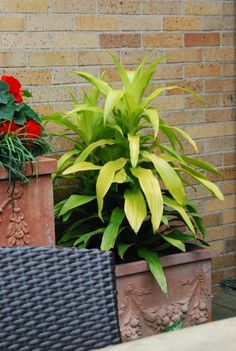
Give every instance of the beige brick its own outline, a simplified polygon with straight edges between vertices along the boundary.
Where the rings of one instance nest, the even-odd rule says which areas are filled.
[[[48,0],[42,0],[38,1],[32,0],[1,0],[0,4],[1,8],[1,12],[9,12],[30,13],[38,13],[47,12],[48,10]]]
[[[74,144],[73,142],[66,139],[65,138],[63,139],[59,137],[53,137],[49,138],[48,137],[48,142],[49,140],[53,152],[56,152],[58,154],[60,152],[64,152],[70,149],[72,149],[74,148]]]
[[[184,108],[184,100],[182,96],[163,96],[156,98],[153,102],[153,106],[155,106],[161,110],[165,111],[166,110],[176,110]]]
[[[3,34],[2,37],[2,45],[3,49],[19,49],[38,48],[49,48],[50,46],[50,40],[48,34],[44,33],[14,33],[9,34]]]
[[[163,20],[163,29],[169,31],[187,31],[200,30],[201,28],[201,21],[200,17],[165,17]]]
[[[60,102],[65,101],[70,101],[71,99],[64,87],[65,86],[55,86],[50,85],[46,86],[34,86],[30,89],[33,95],[32,102],[37,103],[53,102],[60,101]]]
[[[220,37],[219,33],[186,33],[184,36],[185,47],[186,46],[218,46],[220,43]]]
[[[206,15],[210,16],[221,15],[222,13],[223,8],[222,6],[222,2],[210,1],[191,1],[187,0],[189,1],[185,1],[184,6],[184,14],[191,15]]]
[[[236,264],[236,258],[235,254],[226,254],[228,255],[223,255],[220,257],[213,257],[212,262],[215,269],[226,267],[235,266]]]
[[[204,111],[199,111],[201,110],[196,111],[190,110],[191,111],[187,111],[175,112],[177,111],[172,112],[168,112],[165,117],[165,121],[166,120],[168,124],[179,126],[179,125],[188,124],[200,123],[205,121],[205,115]]]
[[[134,30],[153,31],[162,29],[162,22],[160,17],[158,16],[151,16],[153,15],[146,16],[134,15],[130,16],[126,15],[124,15],[119,17],[119,26],[120,30],[129,30],[127,31]]]
[[[230,30],[235,28],[235,17],[233,16],[223,16],[225,17],[219,16],[209,16],[205,16],[203,17],[202,18],[202,30],[206,31],[207,30]]]
[[[182,82],[178,81],[170,82],[169,81],[168,86],[176,85],[180,87],[189,89],[198,93],[201,93],[203,90],[203,81],[201,80],[193,80],[191,81],[186,81]],[[167,95],[185,94],[187,94],[187,93],[178,89],[173,89],[175,90],[166,91]]]
[[[227,166],[235,165],[236,163],[236,154],[234,150],[226,153],[224,153],[224,165]]]
[[[19,32],[24,31],[25,27],[25,23],[24,18],[23,16],[1,16],[0,19],[0,32]]]
[[[111,0],[98,0],[99,10],[100,13],[107,14],[137,14],[141,13],[141,1],[139,0],[127,0],[123,1]]]
[[[224,201],[220,201],[217,199],[212,199],[208,200],[208,198],[202,205],[202,210],[206,210],[207,212],[211,212],[220,211],[226,209],[230,209],[235,208],[235,195],[226,195]],[[232,236],[232,234],[231,232],[228,236],[228,237]],[[219,226],[219,234],[220,232],[221,226],[220,228]],[[213,238],[212,239],[213,241]]]
[[[219,151],[232,149],[232,148],[236,147],[236,143],[235,136],[228,136],[226,137],[222,136],[222,137],[211,139],[209,139],[204,142],[205,146],[205,152]]]
[[[225,269],[225,278],[228,279],[235,279],[236,277],[236,271],[235,267],[231,267],[233,268],[229,268]]]
[[[51,39],[52,47],[55,48],[93,48],[97,47],[97,34],[95,33],[87,33],[69,32],[65,32],[63,33],[52,33]]]
[[[225,241],[225,251],[226,253],[230,253],[231,251],[231,253],[235,251],[235,256],[236,254],[236,237],[232,238],[230,238],[226,240]]]
[[[116,67],[101,67],[100,70],[100,74],[102,74],[103,73],[106,79],[110,81],[115,82],[120,81],[120,76],[118,71]]]
[[[161,33],[157,34],[143,34],[143,43],[144,47],[179,47],[183,46],[183,36],[180,34],[173,33],[175,34],[169,33]]]
[[[220,170],[224,178],[224,180],[226,180],[235,179],[236,177],[236,166],[231,166],[229,167],[225,167]]]
[[[219,240],[217,241],[209,242],[210,244],[210,250],[218,254],[224,254],[225,252],[225,241],[223,240]]]
[[[223,224],[234,223],[236,222],[236,211],[235,209],[231,209],[229,210],[228,210],[222,213],[223,220]],[[236,183],[235,186],[236,187]],[[236,190],[236,188],[234,189]]]
[[[46,84],[50,84],[51,82],[51,72],[47,70],[34,70],[30,69],[32,70],[23,70],[25,71],[19,70],[15,71],[11,71],[11,75],[15,76],[20,81],[22,85],[31,85]]]
[[[225,109],[215,110],[210,110],[206,111],[206,122],[213,122],[228,121],[235,120],[236,118],[236,111],[232,109],[227,109],[223,108]]]
[[[227,135],[233,135],[235,131],[235,123],[233,122],[227,122],[222,125],[222,123],[213,123],[209,124],[197,125],[191,126],[186,128],[186,132],[190,134],[193,139],[213,137],[221,136],[222,135],[226,136]]]
[[[76,28],[77,30],[96,31],[111,31],[118,30],[118,21],[117,17],[111,16],[104,16],[100,15],[100,16],[96,15],[90,16],[83,16],[85,15],[76,17]]]
[[[73,52],[53,51],[37,51],[35,52],[31,52],[29,55],[29,62],[30,66],[55,66],[74,65],[75,63],[75,55]]]
[[[86,50],[79,50],[78,53],[78,64],[81,65],[85,66],[90,65],[97,65],[95,66],[101,65],[112,64],[114,63],[111,57],[110,52],[111,51],[105,51],[107,50],[101,51],[102,50],[97,51],[91,50],[92,51]],[[113,54],[117,55],[119,54],[113,51]]]
[[[163,52],[162,50],[142,49],[144,48],[138,49],[129,49],[129,48],[126,50],[122,50],[121,52],[122,62],[125,64],[138,65],[144,58],[145,56],[147,59],[147,63],[151,62],[158,58],[158,57],[163,56]]]
[[[174,50],[170,49],[172,50],[167,51],[167,62],[194,62],[201,61],[202,59],[201,49],[182,49]]]
[[[203,217],[203,222],[206,227],[212,227],[217,226],[221,224],[222,224],[222,214],[221,212],[219,213],[208,214]]]
[[[140,34],[101,34],[99,35],[100,47],[103,48],[118,48],[127,47],[131,48],[140,47],[141,43],[141,39]]]
[[[209,48],[203,49],[203,59],[206,61],[234,61],[236,53],[235,49],[233,48],[221,48],[217,47],[219,48]]]
[[[204,77],[219,76],[220,74],[220,65],[218,64],[191,64],[193,65],[188,65],[184,66],[184,71],[185,77]]]
[[[53,113],[54,112],[53,109],[53,105],[46,104],[46,105],[41,104],[39,105],[35,105],[34,103],[33,107],[36,112],[41,116],[49,115]]]
[[[4,68],[7,67],[21,67],[25,65],[25,53],[23,52],[14,52],[10,51],[12,52],[0,52],[0,67]]]
[[[226,79],[221,80],[217,79],[212,79],[214,80],[206,80],[205,83],[205,91],[208,92],[217,92],[230,91],[234,91],[236,84],[236,80],[230,79],[224,80]]]
[[[51,8],[52,12],[57,13],[70,13],[74,14],[78,13],[81,14],[86,13],[90,14],[92,13],[96,13],[96,1],[94,0],[69,0],[71,1],[65,0],[51,0]]]
[[[64,31],[73,30],[74,25],[74,21],[73,16],[67,15],[42,15],[36,14],[38,15],[28,15],[27,18],[27,30],[30,31]]]
[[[180,14],[181,12],[181,1],[167,1],[165,0],[161,1],[155,0],[157,1],[149,1],[147,0],[143,2],[143,13],[146,14],[156,14],[161,15],[165,14],[170,15]]]
[[[223,185],[223,189],[222,189],[224,194],[231,194],[235,193],[236,185],[236,180],[234,179],[232,180],[225,180]]]
[[[223,15],[230,15],[235,14],[236,9],[236,5],[235,1],[227,1],[223,3]]]
[[[54,84],[68,84],[83,83],[86,81],[81,77],[80,77],[73,72],[76,70],[78,70],[78,67],[76,66],[72,68],[69,67],[65,68],[64,67],[60,67],[53,69],[52,73],[53,81]],[[86,72],[88,72],[92,74],[97,76],[98,74],[97,68],[88,66],[87,68],[86,66]]]
[[[230,63],[228,64],[224,64],[223,67],[223,76],[235,76],[236,74],[236,64],[234,63]]]
[[[224,226],[212,227],[208,228],[207,236],[209,241],[213,240],[217,240],[221,239],[230,238],[234,236],[236,227],[234,222],[234,224],[230,224],[226,226]]]
[[[212,272],[212,284],[219,284],[225,277],[225,271],[223,270],[219,271],[216,271]]]
[[[153,78],[157,80],[169,79],[173,79],[182,78],[183,76],[182,68],[181,65],[168,64],[168,65],[163,64],[159,64],[157,68]]]
[[[234,92],[232,93],[224,94],[223,97],[223,105],[226,106],[236,106],[236,97]]]
[[[222,33],[221,36],[221,45],[226,46],[236,46],[236,33],[234,32],[229,32],[225,33]]]

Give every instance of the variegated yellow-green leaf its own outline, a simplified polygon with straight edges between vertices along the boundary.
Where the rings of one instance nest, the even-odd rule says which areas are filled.
[[[135,168],[138,162],[139,154],[140,143],[139,145],[140,137],[137,135],[132,135],[128,134],[129,146],[130,152],[130,156],[132,167]]]
[[[144,107],[145,107],[153,100],[158,96],[164,92],[170,90],[176,89],[180,89],[180,87],[178,86],[167,86],[169,87],[158,88],[152,92],[149,96],[143,99],[141,106]]]
[[[126,173],[124,168],[122,168],[122,169],[115,173],[114,180],[113,178],[113,183],[117,183],[121,184],[125,182],[127,178],[127,173]]]
[[[98,214],[101,219],[102,219],[102,213],[103,203],[104,197],[109,189],[114,179],[114,176],[116,172],[124,167],[127,161],[125,158],[121,158],[114,161],[110,161],[105,164],[101,169],[98,176],[96,184],[97,201],[98,205]]]
[[[164,196],[163,198],[164,204],[168,205],[170,207],[175,209],[179,213],[186,223],[189,228],[193,234],[196,234],[194,227],[189,217],[184,208],[180,205],[174,200]]]
[[[124,212],[121,208],[117,207],[113,210],[113,211],[108,225],[104,232],[102,239],[101,247],[101,251],[102,250],[106,251],[112,249],[110,248],[114,248],[115,242],[119,233],[120,226],[125,216]]]
[[[196,152],[198,153],[199,152],[198,149],[196,142],[184,131],[181,129],[177,127],[168,125],[165,124],[165,128],[173,130],[181,134],[192,146],[195,151]]]
[[[116,106],[122,97],[124,93],[123,91],[119,90],[111,90],[108,94],[105,102],[104,111],[104,121],[105,123],[107,119],[110,114],[115,106]]]
[[[75,164],[70,167],[67,168],[63,173],[63,175],[67,175],[73,173],[79,172],[82,171],[95,170],[99,170],[103,167],[99,166],[98,166],[90,162],[82,162]]]
[[[75,163],[76,164],[86,160],[86,159],[92,151],[96,149],[97,147],[105,145],[113,145],[115,143],[114,140],[104,139],[102,139],[97,141],[93,143],[92,143],[88,146],[83,151],[76,160]]]
[[[71,195],[66,201],[60,211],[59,216],[61,216],[68,212],[69,211],[75,208],[92,201],[92,200],[96,199],[96,196],[90,196],[80,195],[74,194],[76,195]]]
[[[84,72],[80,71],[75,71],[76,74],[84,78],[85,79],[97,88],[103,95],[107,95],[111,89],[111,88],[108,83],[103,80],[96,77],[89,73]]]
[[[125,201],[124,208],[126,216],[131,227],[134,231],[137,234],[147,214],[145,200],[142,193],[139,189],[133,189],[131,190],[127,189],[124,194]]]
[[[175,199],[181,206],[185,206],[186,202],[186,196],[185,192],[184,187],[178,175],[170,165],[163,159],[154,154],[143,151],[142,156],[152,162],[155,168],[156,169],[167,188]]]
[[[111,54],[111,56],[114,62],[118,69],[123,85],[125,89],[129,89],[131,85],[130,86],[130,81],[128,77],[127,72],[124,67],[119,61],[115,55]]]
[[[224,197],[222,193],[219,188],[215,184],[208,180],[202,177],[195,175],[199,173],[200,172],[195,171],[196,174],[187,170],[186,167],[184,168],[180,168],[180,171],[182,171],[188,174],[193,178],[195,179],[206,188],[211,192],[212,192],[214,196],[223,201],[224,199]]]
[[[137,167],[137,168],[131,170],[134,176],[138,178],[141,187],[143,192],[145,195],[151,214],[151,220],[153,228],[154,234],[158,230],[162,218],[163,212],[163,200],[161,191],[159,183],[157,179],[153,174],[151,170],[142,168],[141,167]]]
[[[79,151],[81,150],[75,149],[73,150],[71,150],[62,155],[57,162],[58,170],[59,172],[62,169],[65,163],[66,162],[73,156],[81,152]]]
[[[159,115],[156,109],[151,109],[152,108],[148,109],[143,110],[148,117],[153,127],[154,135],[154,137],[156,137],[158,133],[159,127]]]
[[[171,245],[176,247],[182,251],[185,252],[186,250],[185,244],[180,240],[173,238],[168,235],[161,235],[163,239],[171,244]]]
[[[100,113],[104,111],[99,107],[93,106],[82,104],[80,105],[79,105],[74,109],[65,114],[63,118],[69,117],[68,116],[78,112],[90,111],[91,112],[100,112]]]

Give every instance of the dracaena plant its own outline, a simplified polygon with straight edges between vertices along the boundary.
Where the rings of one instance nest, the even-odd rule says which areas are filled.
[[[48,143],[43,138],[43,134],[42,121],[38,115],[24,100],[25,99],[32,96],[27,90],[21,90],[21,84],[15,77],[4,75],[0,79],[0,167],[3,167],[7,169],[9,173],[9,183],[13,184],[17,181],[24,182],[28,182],[29,178],[24,173],[22,169],[24,162],[33,162],[37,156],[47,152],[50,150]]]
[[[63,135],[73,141],[74,148],[65,153],[58,161],[58,172],[54,178],[67,178],[71,180],[71,194],[55,205],[55,216],[61,220],[58,233],[59,246],[99,247],[103,250],[114,250],[117,256],[128,261],[138,258],[144,258],[149,265],[150,269],[165,294],[167,290],[167,285],[159,258],[160,253],[173,247],[186,251],[185,243],[192,242],[205,244],[205,228],[193,202],[186,200],[185,184],[199,183],[206,188],[216,197],[222,200],[223,196],[217,186],[207,179],[205,171],[218,175],[218,171],[205,161],[184,155],[183,139],[190,143],[194,151],[198,152],[196,143],[184,130],[166,123],[160,117],[155,98],[167,90],[181,89],[190,94],[188,90],[174,86],[155,89],[148,96],[146,92],[161,57],[146,67],[146,59],[144,59],[135,71],[127,71],[114,55],[112,56],[119,72],[122,88],[118,89],[103,78],[98,78],[88,73],[78,71],[74,72],[91,84],[92,88],[90,93],[85,92],[81,103],[72,95],[76,107],[64,115],[60,113],[45,117],[45,121],[52,121],[65,128]],[[160,138],[161,134],[167,138],[164,143]],[[70,137],[71,132],[76,135]]]

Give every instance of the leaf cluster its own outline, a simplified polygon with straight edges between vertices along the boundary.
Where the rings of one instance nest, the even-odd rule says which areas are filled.
[[[218,171],[210,164],[197,158],[184,155],[183,138],[191,145],[194,151],[198,151],[195,141],[182,129],[168,124],[160,118],[159,111],[154,100],[167,90],[180,89],[189,94],[196,96],[196,94],[184,88],[173,86],[158,88],[148,95],[148,89],[157,66],[163,58],[159,58],[147,66],[145,58],[135,71],[129,71],[112,55],[120,76],[120,90],[102,77],[96,77],[89,73],[78,71],[74,72],[92,85],[91,93],[85,92],[81,103],[72,95],[75,106],[73,110],[63,114],[58,113],[44,118],[46,122],[51,121],[65,128],[61,135],[67,138],[71,131],[79,137],[74,142],[74,148],[65,153],[58,161],[58,172],[53,178],[67,178],[73,180],[74,186],[70,195],[55,206],[55,216],[62,220],[60,225],[59,244],[64,246],[91,247],[99,247],[103,250],[114,250],[121,259],[143,258],[148,262],[150,269],[160,286],[163,292],[167,293],[167,285],[158,255],[168,249],[175,248],[186,251],[186,243],[194,242],[205,246],[205,228],[194,204],[187,200],[185,186],[197,182],[207,189],[216,197],[223,200],[223,196],[218,187],[207,179],[206,171],[218,175]],[[186,235],[186,226],[190,234]],[[163,135],[166,139],[163,143]]]

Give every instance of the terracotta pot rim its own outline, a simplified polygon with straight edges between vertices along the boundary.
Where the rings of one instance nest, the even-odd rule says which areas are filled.
[[[58,160],[50,158],[41,156],[38,157],[37,157],[35,162],[33,162],[32,166],[29,162],[25,163],[24,168],[24,174],[31,177],[32,176],[43,175],[50,174],[56,172],[57,168],[57,161]],[[8,171],[0,166],[0,180],[4,180],[8,179]]]
[[[181,253],[164,256],[160,258],[161,263],[164,268],[183,264],[195,261],[198,261],[210,259],[216,255],[215,253],[210,251],[207,249],[197,249],[189,252]],[[116,270],[116,277],[126,276],[147,271],[149,271],[148,265],[145,260],[138,261],[124,264],[116,265],[115,272]]]

